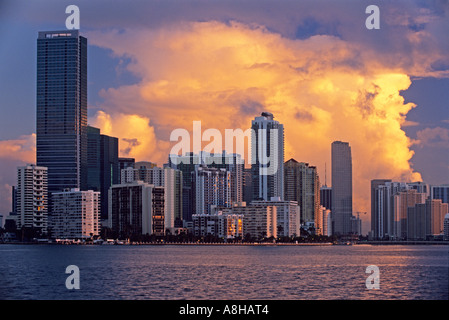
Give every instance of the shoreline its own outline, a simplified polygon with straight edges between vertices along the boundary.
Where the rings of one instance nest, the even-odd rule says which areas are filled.
[[[66,242],[62,243],[52,242],[0,242],[0,245],[4,244],[21,245],[60,245],[99,246],[164,246],[168,245],[185,246],[272,246],[270,247],[277,246],[359,246],[370,245],[374,246],[379,245],[449,245],[449,241],[367,241],[365,242],[341,243],[321,242],[311,243],[215,243],[181,242],[161,242],[139,243],[106,243],[101,244],[97,243],[88,243]]]

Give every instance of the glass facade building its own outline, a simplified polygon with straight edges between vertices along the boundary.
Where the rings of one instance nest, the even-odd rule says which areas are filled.
[[[335,235],[347,235],[351,233],[351,223],[353,199],[352,198],[352,161],[351,148],[347,142],[336,141],[331,144],[332,172],[332,215],[334,224],[333,229]]]
[[[37,139],[36,143],[37,165],[48,167],[48,192],[54,192],[69,188],[79,188],[84,191],[87,187],[87,39],[79,35],[79,30],[66,30],[63,31],[39,32],[37,42],[37,98],[36,127]]]

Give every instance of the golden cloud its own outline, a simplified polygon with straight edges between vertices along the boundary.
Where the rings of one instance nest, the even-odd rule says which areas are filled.
[[[0,159],[11,160],[16,160],[23,163],[36,163],[36,134],[32,133],[34,134],[20,136],[18,139],[4,140],[0,141]]]
[[[330,146],[333,140],[347,141],[352,146],[355,207],[357,211],[366,211],[369,206],[369,187],[371,178],[388,178],[402,180],[421,180],[421,176],[411,168],[410,161],[413,153],[410,149],[412,142],[401,128],[405,123],[405,115],[416,105],[405,102],[399,91],[408,89],[412,81],[404,70],[390,68],[377,61],[374,54],[338,38],[330,36],[316,36],[303,40],[287,39],[260,26],[250,26],[237,23],[204,22],[179,24],[166,29],[130,30],[125,32],[89,33],[88,37],[94,45],[112,49],[116,55],[132,57],[128,69],[142,79],[138,84],[103,90],[104,112],[97,115],[98,126],[124,139],[136,138],[141,144],[131,148],[130,154],[138,158],[155,162],[165,160],[174,143],[169,143],[169,133],[176,128],[184,128],[191,131],[192,121],[201,120],[203,128],[232,129],[250,127],[251,120],[263,111],[270,111],[285,127],[285,159],[294,158],[317,166],[322,177],[324,177],[324,163],[330,164]]]

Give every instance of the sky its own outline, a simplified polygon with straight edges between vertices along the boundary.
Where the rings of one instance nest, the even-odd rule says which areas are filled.
[[[6,215],[10,210],[11,186],[16,184],[16,166],[35,162],[36,52],[37,31],[65,30],[66,6],[76,4],[80,11],[80,33],[88,39],[88,122],[106,134],[118,137],[121,156],[164,164],[174,143],[169,136],[177,128],[192,130],[192,121],[201,121],[202,129],[248,129],[254,117],[266,110],[285,126],[285,160],[292,158],[316,166],[323,185],[327,168],[327,184],[331,185],[330,144],[336,140],[349,142],[352,150],[353,166],[354,210],[368,213],[362,216],[364,233],[369,230],[370,212],[370,180],[384,178],[407,182],[420,181],[437,185],[449,182],[449,1],[362,1],[358,0],[280,1],[256,0],[232,1],[105,1],[48,1],[2,0],[0,4],[0,108],[0,214]],[[366,29],[365,22],[369,15],[365,11],[368,5],[377,5],[380,12],[380,29]]]

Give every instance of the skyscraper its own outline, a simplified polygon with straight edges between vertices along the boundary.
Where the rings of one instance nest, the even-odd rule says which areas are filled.
[[[101,197],[100,206],[100,215],[101,219],[107,219],[108,215],[108,197],[109,199],[108,191],[111,185],[119,183],[120,178],[118,160],[118,138],[102,134],[100,136],[100,186]]]
[[[431,186],[430,191],[430,198],[433,199],[438,199],[442,200],[443,203],[449,203],[449,184],[445,184],[447,185],[435,186]]]
[[[301,223],[305,223],[310,222],[315,223],[315,227],[319,224],[317,220],[320,216],[320,187],[319,178],[316,167],[303,162],[299,162],[294,159],[291,159],[284,163],[284,181],[285,201],[297,201],[300,207],[301,217]]]
[[[136,181],[141,181],[155,186],[156,187],[164,187],[165,191],[165,229],[171,229],[177,227],[182,227],[182,171],[168,167],[160,168],[149,162],[136,162],[136,168],[129,167],[122,170],[122,175],[121,179],[122,183],[128,183]]]
[[[150,235],[163,236],[165,231],[164,220],[164,188],[148,184],[141,181],[134,182],[116,185],[112,185],[109,191],[109,213],[108,220],[109,226],[118,237],[125,238],[139,237],[141,235]]]
[[[280,197],[282,201],[284,197],[284,126],[274,119],[273,114],[268,112],[262,112],[261,116],[257,117],[252,121],[251,154],[251,162],[253,189],[252,200],[269,200],[273,197]]]
[[[382,186],[392,181],[389,179],[372,179],[371,182],[371,232],[375,238],[379,238],[383,237],[386,232],[380,227],[381,223],[380,219],[384,222],[384,217],[379,214],[379,210],[381,206],[380,201],[385,201],[385,196],[378,193],[379,186]],[[383,222],[382,225],[383,227]]]
[[[67,188],[79,188],[84,191],[87,187],[87,39],[79,35],[78,29],[61,31],[39,32],[37,42],[37,95],[36,130],[37,136],[36,147],[37,165],[48,167],[48,192],[62,191]]]
[[[210,214],[212,211],[212,206],[227,207],[231,206],[231,173],[225,169],[210,168],[205,165],[200,165],[195,168],[195,171],[191,173],[192,175],[193,187],[195,203],[194,210],[194,214]]]
[[[87,189],[101,192],[100,219],[107,219],[108,213],[108,189],[113,184],[117,184],[120,182],[120,178],[118,158],[118,138],[105,135],[100,133],[100,129],[89,126],[87,128],[87,133],[88,147],[87,147],[88,178]]]
[[[331,145],[332,168],[332,216],[334,225],[333,229],[334,235],[348,235],[351,231],[352,203],[352,163],[351,148],[347,142],[335,141]]]

